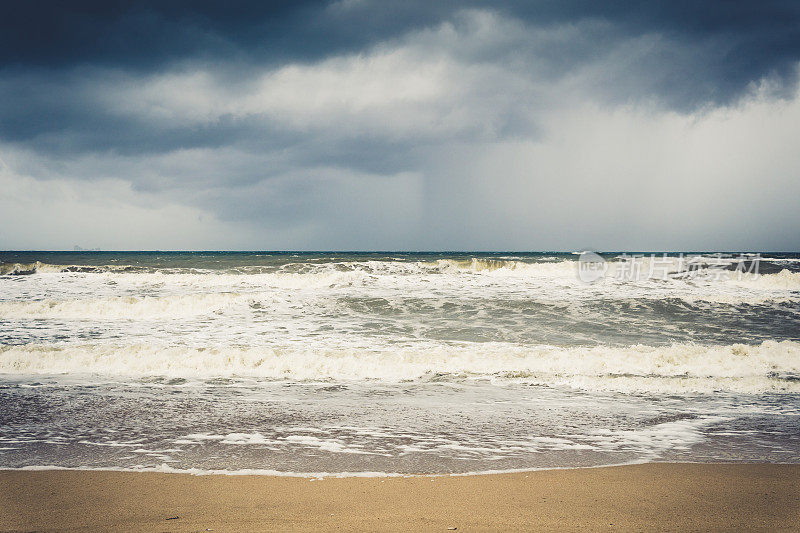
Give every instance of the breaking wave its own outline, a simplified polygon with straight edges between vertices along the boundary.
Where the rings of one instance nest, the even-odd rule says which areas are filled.
[[[407,261],[398,259],[352,260],[314,262],[310,261],[291,262],[257,265],[240,265],[216,269],[211,262],[200,268],[196,267],[162,266],[130,264],[81,265],[77,264],[52,264],[36,261],[28,263],[10,262],[0,263],[0,275],[28,275],[45,273],[122,274],[158,273],[175,275],[180,274],[252,275],[257,274],[296,274],[300,275],[356,272],[375,275],[399,275],[455,274],[460,273],[542,277],[576,277],[578,261],[553,256],[530,261],[510,257],[486,258],[476,257],[456,259],[451,258]],[[691,260],[680,257],[645,257],[636,257],[636,267],[638,272],[656,277],[660,275],[677,278],[698,276],[706,273],[715,274],[718,279],[748,280],[765,278],[785,281],[783,285],[779,283],[773,286],[800,290],[800,272],[790,270],[785,267],[790,264],[793,270],[800,259],[766,258],[761,260],[772,270],[753,276],[750,271],[741,276],[733,272],[737,260],[698,256]],[[632,264],[623,258],[609,258],[607,278],[623,277]],[[769,281],[764,286],[772,286]]]
[[[336,349],[327,348],[211,347],[132,345],[25,345],[0,347],[0,373],[21,375],[36,374],[97,374],[111,376],[161,376],[203,379],[223,377],[236,377],[301,381],[316,380],[440,381],[482,379],[571,387],[579,389],[667,393],[729,391],[745,393],[778,392],[800,392],[800,343],[792,341],[766,341],[758,345],[737,344],[712,346],[681,344],[659,347],[640,345],[621,347],[602,346],[586,347],[524,346],[496,343],[451,345],[429,344],[406,348]]]
[[[213,313],[235,304],[248,301],[245,296],[235,293],[212,293],[208,294],[190,294],[161,297],[121,297],[67,300],[16,301],[0,302],[0,319],[82,319],[87,320],[131,319],[146,320],[180,318]]]
[[[577,278],[578,262],[573,260],[558,260],[531,262],[509,259],[472,258],[468,259],[440,259],[433,261],[360,261],[309,263],[287,263],[279,265],[247,266],[218,270],[205,268],[151,267],[135,265],[56,265],[39,262],[27,263],[0,263],[0,275],[30,275],[40,273],[127,274],[200,275],[247,275],[267,274],[290,275],[315,275],[356,273],[393,276],[467,273],[472,274],[508,275],[516,277],[534,277]],[[783,268],[778,272],[753,273],[749,272],[740,273],[733,271],[730,265],[697,263],[688,271],[680,259],[672,258],[657,263],[649,258],[644,258],[637,265],[637,271],[645,277],[649,274],[651,279],[661,277],[681,279],[689,278],[741,282],[745,283],[763,280],[752,285],[768,288],[800,290],[800,272]],[[610,261],[606,279],[612,280],[628,279],[624,261]]]
[[[131,265],[57,265],[44,263],[39,261],[31,263],[0,263],[0,275],[30,275],[40,273],[67,273],[71,272],[84,273],[119,272],[136,272],[144,269]]]
[[[742,279],[732,278],[729,282],[748,288],[767,290],[777,290],[800,291],[800,272],[793,272],[787,269],[784,269],[779,272],[772,274],[763,274],[755,277],[747,276],[743,276]]]

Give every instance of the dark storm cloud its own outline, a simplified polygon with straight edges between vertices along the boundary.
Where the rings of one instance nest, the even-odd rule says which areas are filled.
[[[570,149],[542,163],[549,152],[532,161],[525,155],[547,144],[553,129],[566,119],[571,140],[594,127],[569,113],[575,107],[605,126],[617,124],[606,111],[640,105],[650,115],[633,116],[637,124],[608,151],[648,131],[652,117],[667,111],[695,118],[758,94],[769,99],[795,97],[800,46],[800,2],[792,1],[749,2],[545,0],[521,2],[343,0],[338,2],[82,1],[32,1],[7,3],[0,14],[0,153],[15,174],[39,183],[122,181],[112,194],[144,194],[156,204],[180,204],[231,221],[281,229],[315,222],[324,236],[356,235],[367,219],[376,246],[397,227],[406,210],[442,213],[441,226],[449,225],[454,241],[467,248],[483,226],[466,231],[461,214],[477,211],[494,192],[481,188],[499,179],[495,219],[504,217],[509,205],[524,200],[508,223],[528,215],[528,199],[545,198],[546,187],[555,187],[551,197],[571,202],[595,168],[574,167],[575,186],[562,179],[561,169],[579,160]],[[488,224],[483,248],[502,232]],[[588,134],[582,141],[591,156],[598,140]],[[411,232],[398,242],[418,246]],[[504,143],[520,146],[515,153],[503,153]],[[493,161],[493,167],[479,167],[481,158]],[[509,159],[508,177],[499,176]],[[330,246],[321,236],[315,246]],[[613,162],[629,157],[624,150]],[[494,160],[494,148],[505,156]]]
[[[110,77],[90,70],[86,72],[46,75],[12,76],[0,81],[0,103],[0,138],[45,156],[40,162],[68,160],[85,153],[111,154],[115,157],[136,158],[162,155],[181,150],[233,148],[241,152],[259,154],[258,164],[250,168],[235,166],[222,174],[217,167],[204,172],[194,171],[188,175],[163,171],[155,181],[133,173],[129,178],[137,190],[154,190],[218,184],[244,185],[301,167],[338,166],[373,173],[391,173],[414,166],[418,145],[408,139],[386,139],[356,130],[352,132],[302,131],[283,125],[257,114],[238,116],[223,114],[209,121],[200,121],[187,124],[166,117],[156,118],[120,111],[98,102],[95,91],[86,91],[87,82],[75,83],[80,78],[89,80],[88,85]],[[57,163],[50,173],[18,166],[19,171],[29,172],[43,179],[63,177],[58,169],[63,166]],[[89,179],[114,174],[114,168],[104,167],[96,170],[86,169],[78,175]]]
[[[708,104],[731,103],[762,78],[769,78],[775,92],[789,94],[797,80],[796,64],[800,55],[800,3],[793,1],[740,2],[613,2],[547,0],[535,2],[377,2],[352,0],[341,2],[201,2],[91,1],[54,2],[34,1],[8,3],[0,17],[0,138],[48,149],[146,151],[227,143],[255,134],[247,120],[223,118],[211,126],[176,127],[113,113],[97,105],[93,95],[76,86],[78,76],[103,76],[103,69],[123,69],[146,74],[159,72],[173,64],[205,64],[229,79],[246,78],[253,68],[273,67],[295,61],[308,62],[343,53],[362,51],[375,44],[395,39],[412,30],[435,26],[468,6],[489,9],[509,17],[530,28],[595,21],[571,41],[552,43],[513,42],[477,50],[452,51],[466,62],[498,62],[522,69],[535,57],[540,75],[556,77],[592,60],[621,41],[645,35],[659,35],[669,44],[637,59],[598,87],[610,101],[626,101],[655,96],[674,109],[687,110]]]
[[[77,64],[113,65],[147,69],[186,57],[229,57],[270,62],[285,60],[310,59],[360,48],[373,42],[401,34],[412,27],[432,22],[448,13],[454,5],[417,10],[409,6],[370,6],[367,11],[339,9],[327,2],[290,0],[282,2],[270,1],[82,1],[66,2],[33,0],[28,2],[16,2],[5,9],[0,24],[0,62],[9,65],[61,67]]]
[[[700,106],[730,103],[766,77],[774,94],[791,94],[797,79],[797,62],[800,57],[800,3],[793,1],[746,2],[542,0],[534,2],[415,1],[378,3],[370,0],[261,2],[257,1],[86,1],[60,2],[35,0],[7,4],[0,17],[0,139],[52,153],[112,150],[124,154],[227,145],[254,139],[266,150],[281,150],[303,142],[296,132],[256,117],[218,116],[212,123],[187,125],[124,113],[100,104],[91,87],[123,71],[131,76],[123,82],[135,87],[138,77],[158,73],[177,65],[210,69],[230,84],[247,78],[254,69],[274,68],[294,62],[313,62],[344,53],[365,51],[378,43],[391,42],[409,33],[453,20],[467,7],[487,9],[519,22],[524,29],[584,24],[572,39],[552,42],[522,39],[449,51],[466,64],[496,64],[523,71],[535,63],[537,76],[554,79],[595,60],[621,42],[643,36],[657,36],[664,44],[633,59],[596,83],[597,94],[614,103],[655,97],[668,107],[687,112]],[[345,158],[351,150],[345,141],[304,135],[318,146],[335,148],[314,156]],[[531,128],[512,110],[497,108],[498,115],[506,113],[497,131],[500,136]]]
[[[92,151],[102,152],[111,151],[123,155],[146,153],[160,153],[189,148],[218,147],[257,137],[261,145],[276,149],[288,147],[300,140],[299,136],[289,131],[273,129],[257,117],[234,117],[223,115],[212,122],[185,125],[166,118],[158,118],[120,111],[109,104],[99,101],[98,94],[109,80],[113,81],[118,77],[95,70],[73,72],[18,74],[0,77],[0,103],[0,129],[0,138],[43,152],[59,156]],[[123,78],[116,85],[132,84],[135,80]]]
[[[497,11],[536,27],[590,20],[607,21],[617,38],[657,33],[689,46],[697,46],[703,57],[694,62],[673,64],[676,79],[664,91],[677,91],[688,103],[725,102],[737,96],[751,82],[770,75],[784,82],[794,77],[794,65],[800,55],[800,4],[792,0],[776,0],[756,2],[675,0],[670,2],[646,1],[542,0],[531,2],[408,1],[404,2],[343,1],[334,3],[306,1],[267,2],[255,1],[80,1],[66,2],[33,0],[6,4],[0,17],[0,66],[21,68],[38,67],[65,68],[77,65],[97,65],[152,70],[173,62],[189,59],[221,59],[269,64],[291,61],[312,61],[331,55],[355,51],[419,28],[434,25],[453,17],[453,12],[470,7]],[[575,51],[566,50],[556,52],[561,62],[569,63]],[[590,49],[578,51],[578,55],[590,53]]]

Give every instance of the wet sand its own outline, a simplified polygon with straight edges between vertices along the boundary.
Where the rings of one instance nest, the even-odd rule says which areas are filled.
[[[328,478],[320,480],[264,476],[198,476],[175,474],[92,471],[0,471],[0,530],[134,530],[138,531],[391,530],[462,531],[485,530],[764,530],[800,530],[800,465],[748,464],[648,464],[617,467],[466,476],[386,478]]]

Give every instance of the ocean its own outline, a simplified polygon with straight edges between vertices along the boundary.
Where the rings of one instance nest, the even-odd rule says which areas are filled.
[[[717,462],[800,462],[800,254],[682,253],[514,253],[107,252],[0,252],[0,468],[72,468],[306,475],[358,475],[485,472],[662,461]]]

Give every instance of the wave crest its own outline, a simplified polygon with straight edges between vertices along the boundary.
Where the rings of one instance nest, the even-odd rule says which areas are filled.
[[[639,345],[624,347],[566,347],[545,346],[525,347],[500,343],[460,345],[429,345],[410,348],[359,349],[242,347],[207,347],[132,345],[128,346],[106,345],[33,345],[0,347],[0,374],[99,374],[113,376],[162,376],[192,378],[241,377],[296,380],[375,380],[392,382],[422,380],[484,379],[521,381],[550,386],[564,386],[590,390],[608,390],[676,393],[726,391],[749,393],[774,392],[800,392],[800,343],[792,341],[766,341],[759,345],[738,344],[711,346],[681,344],[659,347]]]
[[[732,279],[731,282],[749,288],[773,291],[800,291],[800,272],[793,272],[787,269],[782,269],[779,273],[763,274],[756,276],[742,276],[742,279]]]
[[[234,304],[246,301],[246,297],[236,293],[208,293],[206,294],[191,294],[162,297],[121,297],[69,300],[9,301],[0,303],[0,319],[76,319],[93,320],[130,319],[147,320],[180,318],[212,313],[219,311]]]

